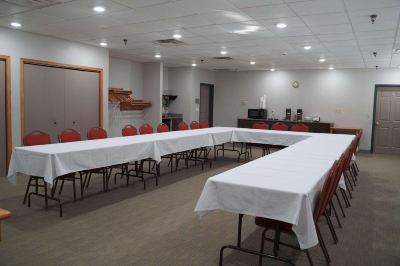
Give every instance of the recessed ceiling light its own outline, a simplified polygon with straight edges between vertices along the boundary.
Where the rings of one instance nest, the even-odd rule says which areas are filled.
[[[305,51],[306,50],[310,50],[312,47],[308,45],[307,45],[303,47]]]
[[[99,45],[103,47],[107,46],[108,44],[105,42],[100,42]]]
[[[334,68],[335,67],[331,66],[330,65],[329,70],[334,70]]]
[[[254,61],[250,61],[250,64],[253,65],[257,62]]]
[[[222,55],[226,55],[227,53],[227,51],[223,50],[219,53]]]
[[[320,57],[319,62],[325,62],[327,60],[325,58],[321,58]]]
[[[287,24],[285,23],[278,23],[277,22],[276,27],[282,29],[287,27]]]
[[[196,67],[198,65],[196,63],[192,63],[192,67]]]
[[[270,71],[273,72],[277,69],[271,68]]]
[[[105,12],[106,8],[102,6],[97,6],[93,7],[93,10],[98,13],[102,13]]]
[[[178,39],[182,38],[182,35],[180,34],[174,34],[173,37],[174,39]]]
[[[12,22],[9,24],[13,27],[18,28],[22,26],[19,22]]]
[[[160,54],[156,54],[155,57],[156,58],[161,58],[161,55]]]

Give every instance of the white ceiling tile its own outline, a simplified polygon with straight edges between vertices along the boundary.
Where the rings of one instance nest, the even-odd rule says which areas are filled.
[[[284,4],[284,1],[282,0],[228,0],[237,7],[240,8],[245,8],[258,6],[269,5],[280,4]]]
[[[86,17],[96,15],[91,11],[82,9],[78,7],[73,6],[70,4],[59,4],[61,5],[56,5],[48,7],[42,8],[37,12],[39,12],[47,15],[59,17],[65,19],[73,19],[84,18]]]
[[[125,10],[127,7],[123,5],[114,2],[110,0],[77,0],[66,3],[66,5],[71,6],[73,6],[88,12],[91,12],[92,14],[101,15],[107,14],[113,12]],[[105,12],[101,14],[96,14],[93,10],[94,5],[95,6],[102,6],[106,8]]]
[[[353,33],[351,32],[347,32],[349,33],[330,34],[324,34],[326,33],[316,35],[318,39],[325,42],[332,41],[350,40],[355,39],[355,37]]]
[[[311,31],[315,34],[336,34],[347,33],[351,33],[353,32],[352,28],[350,24],[339,24],[335,25],[328,25],[314,26],[310,27]]]
[[[241,22],[248,21],[252,20],[252,18],[241,12],[221,11],[212,11],[214,12],[210,12],[202,14],[202,16],[206,19],[210,21],[214,24],[219,24],[237,22]]]
[[[114,2],[130,7],[135,8],[139,7],[143,7],[155,5],[165,3],[170,2],[170,0],[113,0]]]
[[[302,18],[307,25],[311,26],[315,26],[332,25],[349,23],[350,22],[346,14],[344,13],[330,13],[328,14],[320,14],[314,15],[302,16]]]
[[[352,10],[361,10],[377,8],[392,7],[400,7],[400,2],[397,0],[344,0],[347,9],[351,11]]]
[[[16,4],[12,4],[8,2],[6,2],[0,1],[0,15],[9,15],[25,11],[30,9],[27,7],[21,6]]]
[[[316,14],[333,13],[337,12],[342,13],[344,12],[344,8],[341,0],[315,0],[313,1],[305,1],[301,2],[291,3],[287,4],[295,11],[297,15],[309,15]]]
[[[218,11],[223,11],[240,12],[238,8],[237,8],[227,0],[200,0],[202,1],[196,0],[181,0],[176,2],[178,5],[182,7],[195,13],[204,13]]]
[[[156,5],[138,8],[135,9],[136,12],[142,16],[147,17],[148,21],[157,19],[165,19],[170,18],[181,17],[191,15],[196,13],[194,12],[189,10],[181,7],[180,5],[174,2],[170,2],[172,3],[167,3]]]
[[[295,16],[295,15],[291,9],[286,5],[266,5],[268,6],[264,6],[249,8],[241,9],[244,13],[248,14],[251,17],[255,19],[262,19],[281,18],[290,17]]]

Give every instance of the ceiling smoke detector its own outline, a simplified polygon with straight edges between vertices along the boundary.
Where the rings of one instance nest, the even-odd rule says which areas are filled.
[[[370,14],[371,23],[374,24],[376,20],[377,16],[376,14],[372,14],[371,16]]]

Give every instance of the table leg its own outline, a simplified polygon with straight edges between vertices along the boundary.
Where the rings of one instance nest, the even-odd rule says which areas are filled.
[[[244,216],[243,214],[239,214],[238,225],[238,230],[237,243],[237,247],[239,247],[240,249],[241,245],[241,240],[242,224],[243,216]]]

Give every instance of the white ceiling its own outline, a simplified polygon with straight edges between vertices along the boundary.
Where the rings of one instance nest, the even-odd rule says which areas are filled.
[[[201,67],[211,69],[219,69],[223,68],[245,70],[250,69],[293,69],[326,68],[332,65],[336,68],[383,68],[400,66],[400,54],[393,54],[393,48],[400,48],[399,24],[400,0],[213,0],[0,0],[0,26],[10,27],[9,22],[17,21],[22,24],[21,30],[47,35],[98,46],[101,41],[107,42],[112,56],[143,62],[157,61],[153,56],[160,52],[162,61],[168,66],[188,66],[195,62]],[[180,33],[185,44],[177,46],[166,46],[155,44],[154,40],[172,38],[173,33]],[[229,61],[210,59],[219,55],[220,50],[224,48],[233,59]],[[92,9],[96,5],[106,6],[106,12],[97,15]],[[275,28],[278,22],[288,23],[287,29]],[[371,14],[378,14],[376,22],[372,25],[369,18]],[[306,45],[311,45],[313,49],[306,51],[302,48]],[[322,57],[327,59],[322,64],[317,60]],[[128,39],[127,46],[122,42],[124,38]],[[255,65],[248,64],[252,60],[256,61]],[[378,54],[376,58],[372,54],[375,50]]]

